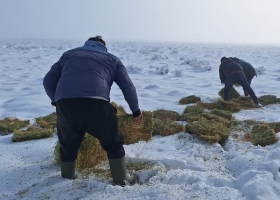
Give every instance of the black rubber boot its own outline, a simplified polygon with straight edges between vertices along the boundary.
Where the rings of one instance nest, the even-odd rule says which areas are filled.
[[[123,158],[113,159],[109,159],[109,164],[111,172],[113,179],[114,184],[122,186],[125,186],[126,184],[126,172],[125,161],[125,157],[121,157]]]
[[[76,179],[78,177],[76,173],[75,172],[76,165],[76,161],[72,161],[74,162],[62,162],[60,163],[61,167],[61,175],[63,178],[72,179]]]

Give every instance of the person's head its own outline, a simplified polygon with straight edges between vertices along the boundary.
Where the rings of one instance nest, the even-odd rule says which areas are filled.
[[[97,37],[92,37],[87,40],[92,41],[97,41],[101,43],[105,46],[106,46],[106,44],[102,37],[103,36],[95,36]]]

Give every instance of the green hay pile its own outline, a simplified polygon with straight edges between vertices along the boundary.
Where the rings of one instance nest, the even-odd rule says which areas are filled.
[[[122,106],[117,105],[115,102],[111,102],[111,103],[117,110],[117,116],[123,116],[127,114],[125,110]]]
[[[5,134],[14,132],[14,130],[17,130],[25,127],[29,125],[30,123],[30,121],[28,120],[20,120],[17,118],[5,118],[1,120],[0,121],[0,132],[6,133]]]
[[[185,114],[178,116],[177,121],[185,121],[189,122],[196,121],[201,117],[201,114],[189,113],[185,113]]]
[[[119,116],[118,119],[119,126],[121,131],[124,136],[125,140],[125,144],[131,144],[136,143],[140,141],[150,141],[152,137],[153,127],[153,112],[144,111],[143,114],[143,121],[139,123],[135,123],[133,119],[132,115],[129,115]]]
[[[232,121],[217,115],[205,112],[205,113],[202,114],[201,117],[205,118],[205,119],[217,122],[224,124],[227,128],[231,128],[232,124]]]
[[[217,107],[216,102],[206,103],[208,102],[202,102],[200,101],[196,103],[196,107],[197,106],[207,109],[215,109]]]
[[[12,140],[14,142],[19,142],[29,140],[39,139],[46,138],[53,136],[54,132],[54,130],[52,129],[43,129],[30,126],[32,127],[29,127],[25,130],[15,130],[13,135]]]
[[[179,124],[180,123],[174,122],[176,121],[166,120],[154,119],[154,122],[153,135],[159,135],[164,136],[173,135],[180,132],[184,131],[184,126]]]
[[[43,128],[55,129],[57,126],[57,116],[56,112],[54,112],[46,116],[42,117],[35,118],[37,124]]]
[[[188,106],[184,109],[183,113],[186,114],[186,113],[191,114],[200,114],[204,112],[204,108],[199,106]]]
[[[186,125],[186,132],[193,133],[191,134],[196,134],[200,137],[206,141],[210,143],[218,142],[222,142],[228,138],[230,134],[230,129],[225,126],[225,124],[214,120],[208,120],[203,117],[202,117],[197,121],[191,122],[187,124]]]
[[[77,169],[81,170],[94,167],[95,166],[107,160],[107,155],[106,151],[103,150],[98,140],[94,137],[86,133],[79,150],[78,155],[76,166]],[[60,164],[60,150],[59,152],[60,146],[61,146],[59,142],[57,142],[55,147],[54,154],[56,163]]]
[[[233,119],[232,112],[223,110],[214,109],[209,112],[212,114],[217,115],[231,121]]]
[[[193,103],[197,103],[195,102],[201,101],[201,98],[194,95],[190,95],[192,96],[185,97],[180,100],[179,99],[179,104],[183,105]]]
[[[257,108],[256,107],[256,105],[255,105],[250,97],[241,97],[237,98],[232,100],[232,101],[237,104],[239,104],[239,107],[243,109]]]
[[[163,120],[176,120],[178,117],[179,115],[180,114],[174,111],[169,110],[159,109],[160,110],[156,110],[152,113],[154,113],[154,118],[160,119]]]
[[[265,105],[274,104],[280,103],[280,98],[278,98],[274,95],[263,95],[265,96],[261,96],[259,99],[260,103],[265,106]]]
[[[241,110],[241,108],[239,104],[233,101],[225,101],[221,99],[218,99],[216,103],[216,109],[223,110],[225,110],[233,112],[237,112]]]
[[[236,91],[234,87],[232,87],[229,92],[229,100],[240,97],[240,94]],[[224,88],[223,88],[218,92],[219,96],[223,98],[224,96]]]
[[[277,141],[275,133],[275,131],[269,127],[269,126],[265,124],[260,124],[262,125],[254,125],[250,133],[245,134],[244,140],[245,138],[245,140],[250,142],[255,145],[259,145],[264,146],[273,144]]]

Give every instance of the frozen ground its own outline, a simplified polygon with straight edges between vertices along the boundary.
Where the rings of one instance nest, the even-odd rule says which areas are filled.
[[[139,162],[148,160],[158,162],[155,166],[149,170],[138,172],[142,185],[122,187],[112,186],[94,177],[85,178],[81,177],[73,181],[60,178],[59,167],[53,164],[53,148],[57,138],[53,138],[16,143],[11,142],[12,135],[0,136],[0,199],[161,199],[248,199],[257,200],[266,199],[273,200],[279,199],[280,193],[280,185],[278,169],[280,165],[280,141],[274,145],[265,147],[254,146],[249,143],[237,141],[230,137],[224,147],[217,144],[207,144],[193,135],[186,133],[179,133],[173,136],[165,137],[154,137],[152,141],[148,143],[140,142],[136,144],[125,146],[127,158]],[[188,44],[170,44],[118,43],[108,43],[109,51],[119,57],[127,67],[130,75],[137,89],[141,110],[170,109],[181,113],[185,106],[178,105],[177,101],[181,98],[193,94],[201,97],[203,101],[211,101],[218,98],[217,92],[222,88],[218,74],[219,61],[222,56],[233,56],[242,58],[250,62],[257,68],[259,73],[258,77],[253,79],[252,86],[257,96],[268,94],[280,95],[279,85],[280,77],[279,65],[280,61],[280,47],[266,46],[240,46],[218,45]],[[42,86],[42,79],[53,63],[57,61],[62,53],[70,48],[83,44],[83,42],[71,41],[51,41],[28,40],[24,41],[0,41],[0,95],[0,118],[13,117],[33,119],[38,116],[46,115],[54,111]],[[243,111],[234,114],[239,120],[254,119],[270,122],[280,121],[280,105],[271,105],[263,108]],[[114,84],[111,94],[111,99],[129,110],[120,90]],[[241,87],[237,90],[242,92]]]

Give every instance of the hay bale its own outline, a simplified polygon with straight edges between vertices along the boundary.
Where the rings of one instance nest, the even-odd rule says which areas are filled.
[[[199,106],[188,106],[184,109],[183,113],[186,114],[186,113],[197,114],[198,115],[204,112],[204,108]]]
[[[201,101],[201,98],[194,95],[189,96],[185,97],[180,100],[179,99],[179,104],[183,105],[193,103],[197,103],[195,102]]]
[[[43,128],[54,129],[57,127],[57,116],[56,112],[54,112],[46,116],[35,118],[37,124]]]
[[[223,110],[214,109],[209,112],[212,114],[217,115],[231,121],[233,117],[232,114],[232,112]]]
[[[273,144],[277,141],[275,131],[272,129],[266,124],[261,124],[259,125],[254,125],[251,131],[251,132],[246,134],[244,139],[247,141],[249,141],[253,144],[255,145],[259,145],[264,146]]]
[[[278,98],[274,95],[264,95],[260,97],[259,100],[262,105],[264,105],[275,104],[280,103],[280,98]]]
[[[200,116],[208,120],[210,120],[224,124],[227,128],[231,128],[232,124],[232,121],[229,120],[217,115],[205,112],[206,113],[204,113]]]
[[[123,116],[127,114],[124,108],[121,106],[115,103],[116,102],[111,102],[112,105],[116,108],[117,112],[117,116]]]
[[[6,133],[5,134],[14,132],[14,130],[17,130],[25,127],[29,125],[30,123],[30,121],[28,120],[21,120],[17,118],[5,118],[1,120],[0,121],[0,132]]]
[[[43,129],[36,127],[29,126],[26,130],[15,130],[13,135],[12,140],[14,142],[18,142],[30,140],[46,138],[53,136],[54,132],[54,129]]]
[[[196,103],[196,107],[197,106],[207,109],[215,109],[217,106],[216,102],[209,103],[205,102],[202,102],[200,101]]]
[[[229,92],[229,100],[240,97],[240,94],[236,91],[234,87],[232,87]],[[223,98],[224,96],[224,88],[223,88],[218,92],[219,96]]]
[[[98,140],[94,137],[86,133],[79,150],[77,159],[76,168],[80,170],[91,168],[107,160],[107,152],[103,150]],[[60,144],[58,140],[55,147],[55,149],[54,154],[56,163],[60,164]]]
[[[143,114],[143,120],[140,124],[136,124],[133,119],[132,115],[126,114],[128,115],[120,116],[118,117],[118,121],[120,129],[120,130],[124,136],[125,140],[125,144],[131,144],[136,143],[140,141],[147,141],[151,140],[152,136],[153,128],[153,112],[144,111]]]
[[[179,115],[180,114],[174,111],[168,110],[160,109],[158,110],[153,111],[154,115],[154,119],[155,118],[163,120],[176,120]]]
[[[159,135],[164,136],[173,135],[180,132],[184,131],[184,126],[174,121],[168,120],[166,120],[154,119],[154,122],[153,135]]]
[[[216,109],[223,110],[225,110],[233,112],[237,112],[241,110],[241,108],[239,104],[233,101],[225,101],[221,99],[217,99],[219,100],[216,103]]]
[[[230,129],[226,127],[224,123],[218,122],[214,120],[208,120],[203,117],[202,117],[197,121],[196,121],[186,124],[186,131],[193,134],[196,134],[203,139],[210,143],[217,142],[222,142],[228,138],[230,134]]]
[[[241,97],[234,99],[231,101],[237,104],[239,104],[240,107],[244,109],[246,109],[255,108],[256,106],[253,102],[251,98],[249,97]]]

